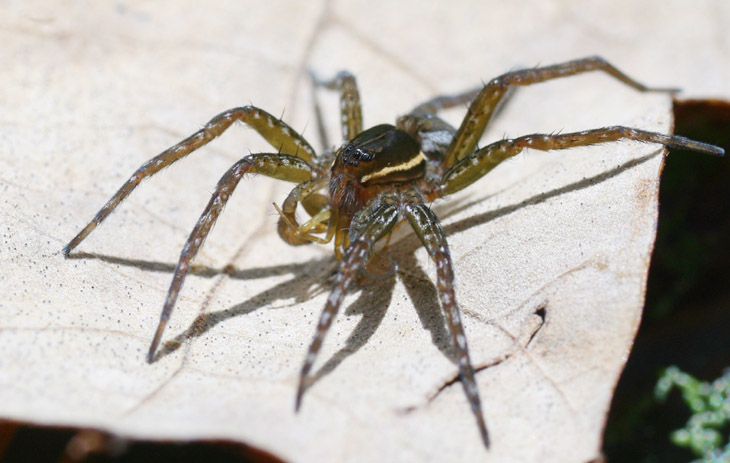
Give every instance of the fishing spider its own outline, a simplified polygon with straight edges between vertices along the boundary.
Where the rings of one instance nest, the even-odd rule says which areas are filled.
[[[678,136],[655,133],[633,128],[615,126],[562,134],[536,134],[501,140],[477,149],[477,144],[496,109],[512,86],[525,86],[561,77],[599,70],[640,91],[669,91],[648,88],[627,76],[600,57],[589,57],[554,65],[505,73],[480,88],[459,94],[438,96],[418,106],[397,120],[395,125],[381,124],[363,131],[360,100],[355,78],[344,71],[328,82],[313,78],[315,86],[339,91],[343,144],[335,151],[328,151],[319,156],[307,141],[281,120],[258,108],[250,106],[234,108],[217,115],[200,130],[142,165],[96,215],[93,219],[63,250],[66,256],[120,204],[141,182],[208,143],[239,120],[254,129],[275,148],[276,152],[251,154],[236,162],[219,181],[210,200],[183,247],[147,357],[147,362],[152,362],[192,261],[232,193],[245,174],[256,173],[297,184],[278,209],[279,214],[278,233],[283,240],[292,245],[334,242],[334,251],[339,264],[332,289],[322,312],[299,377],[295,406],[299,410],[311,368],[348,288],[368,260],[376,242],[388,236],[400,222],[408,221],[436,266],[438,294],[458,363],[461,380],[485,446],[490,444],[454,288],[454,272],[445,234],[429,203],[452,194],[474,183],[502,162],[528,148],[545,151],[597,144],[627,139],[719,155],[725,153],[721,148]],[[439,110],[469,103],[469,109],[458,130],[436,116]],[[300,202],[311,218],[300,224],[294,214]]]

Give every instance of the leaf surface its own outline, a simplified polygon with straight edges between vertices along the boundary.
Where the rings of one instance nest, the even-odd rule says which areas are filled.
[[[728,96],[730,77],[720,42],[727,42],[728,7],[716,2],[700,3],[688,12],[662,2],[607,2],[589,7],[567,2],[534,2],[521,6],[461,2],[444,11],[416,2],[374,7],[365,1],[316,4],[277,2],[218,2],[202,10],[195,2],[114,3],[13,3],[2,7],[0,97],[5,106],[0,137],[0,210],[3,232],[0,281],[0,417],[36,423],[96,427],[135,438],[160,439],[224,438],[247,443],[293,461],[586,461],[600,457],[602,431],[613,391],[639,323],[656,222],[658,185],[664,151],[660,146],[626,142],[562,152],[528,152],[504,164],[468,190],[433,206],[445,225],[456,267],[457,290],[493,447],[485,452],[459,382],[433,285],[434,268],[412,234],[402,232],[387,254],[398,266],[397,274],[367,281],[347,298],[316,365],[317,380],[306,393],[300,414],[292,411],[298,373],[328,291],[335,263],[330,246],[287,247],[276,235],[273,202],[281,202],[291,186],[259,177],[243,181],[204,246],[165,333],[162,357],[151,365],[144,360],[181,247],[221,175],[243,154],[272,150],[250,130],[237,128],[144,184],[66,260],[59,251],[141,163],[190,134],[221,110],[251,103],[279,115],[318,147],[307,69],[327,77],[344,68],[358,76],[366,125],[387,122],[435,94],[463,91],[508,70],[599,54],[648,86],[682,86],[690,97]],[[640,94],[602,75],[591,74],[519,90],[482,141],[537,132],[572,131],[617,124],[671,132],[671,98],[665,94]],[[339,140],[336,96],[321,96],[333,144]],[[456,124],[464,110],[446,114]]]

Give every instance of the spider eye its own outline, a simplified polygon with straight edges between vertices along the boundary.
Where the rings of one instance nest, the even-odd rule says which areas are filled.
[[[370,151],[361,149],[354,144],[353,143],[349,143],[342,148],[341,155],[342,159],[345,163],[353,166],[357,166],[360,161],[370,161],[374,158],[375,154]]]
[[[373,152],[368,151],[364,151],[360,149],[357,149],[356,151],[359,158],[359,160],[365,161],[369,161],[373,159],[375,155]]]

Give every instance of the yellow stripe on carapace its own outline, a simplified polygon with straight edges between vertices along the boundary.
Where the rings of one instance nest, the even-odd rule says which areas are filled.
[[[361,183],[365,183],[372,179],[384,177],[392,173],[397,172],[406,171],[410,169],[415,167],[424,161],[424,156],[423,152],[419,152],[418,154],[406,162],[393,166],[389,166],[377,171],[364,176],[360,179]]]

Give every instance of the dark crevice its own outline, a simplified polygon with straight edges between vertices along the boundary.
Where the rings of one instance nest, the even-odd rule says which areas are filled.
[[[482,371],[499,365],[505,362],[511,358],[517,350],[522,350],[526,349],[544,326],[547,313],[547,302],[542,302],[533,313],[542,319],[529,335],[528,339],[523,345],[516,349],[511,349],[499,357],[487,363],[474,365],[474,372],[477,374]],[[460,374],[456,372],[453,377],[443,383],[438,390],[428,397],[427,402],[431,402],[437,398],[443,391],[461,381]],[[413,411],[417,407],[411,407],[405,412]],[[524,338],[520,335],[518,339]]]
[[[443,383],[437,390],[427,397],[427,401],[428,403],[432,402],[444,391],[448,388],[453,386],[461,382],[461,378],[459,373],[456,373],[453,377]],[[497,366],[508,360],[512,355],[512,353],[508,353],[488,363],[480,365],[474,367],[475,374],[483,370]],[[418,410],[421,406],[415,405],[403,409],[399,412],[402,414],[407,414]]]
[[[83,428],[40,426],[8,421],[0,421],[0,460],[5,463],[68,462],[105,463],[133,462],[138,463],[172,461],[183,463],[206,461],[247,463],[248,462],[283,463],[285,460],[265,451],[237,442],[221,440],[167,441],[153,441],[135,440],[107,433],[101,430]]]
[[[546,318],[546,314],[547,302],[542,302],[533,313],[538,316],[541,320],[537,328],[530,336],[524,347],[529,347],[532,342],[545,324]]]

